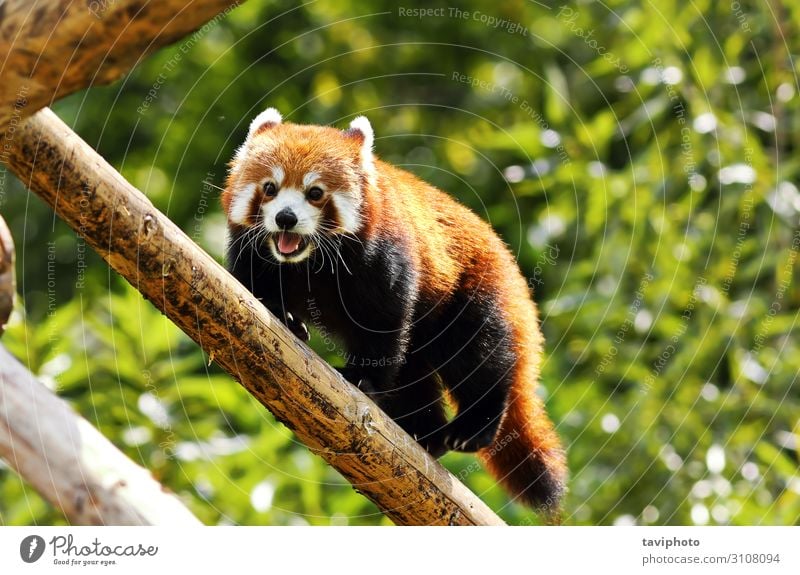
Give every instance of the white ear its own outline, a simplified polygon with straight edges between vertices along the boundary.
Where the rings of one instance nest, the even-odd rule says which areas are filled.
[[[362,140],[361,155],[365,167],[371,168],[373,164],[373,156],[374,134],[372,127],[368,119],[363,115],[355,118],[350,122],[348,133]]]
[[[374,143],[374,133],[371,125],[366,116],[359,116],[352,120],[349,126],[350,130],[354,133],[359,133],[363,139],[363,148],[371,153]]]
[[[252,137],[262,126],[269,125],[277,125],[282,123],[282,117],[277,109],[271,107],[258,114],[253,120],[250,125],[247,138]]]

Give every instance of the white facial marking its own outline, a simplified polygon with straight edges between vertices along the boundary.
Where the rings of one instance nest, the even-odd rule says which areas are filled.
[[[361,203],[358,197],[348,192],[333,193],[331,197],[337,212],[340,226],[345,232],[351,233],[355,233],[361,228],[361,218],[360,211]]]
[[[272,176],[277,186],[280,187],[282,183],[285,176],[284,170],[280,167],[273,167],[272,170]]]
[[[241,225],[245,225],[250,215],[252,202],[256,191],[256,184],[252,183],[243,186],[234,193],[230,206],[229,215],[229,220],[233,223]]]
[[[304,187],[308,188],[312,184],[320,177],[318,173],[313,171],[306,174],[303,179],[303,183]]]
[[[271,232],[277,232],[281,231],[275,220],[276,214],[285,209],[291,210],[297,218],[297,224],[289,231],[304,235],[314,233],[321,212],[319,209],[309,204],[303,192],[294,188],[285,188],[280,190],[275,198],[265,204],[262,208],[264,216],[264,226]]]

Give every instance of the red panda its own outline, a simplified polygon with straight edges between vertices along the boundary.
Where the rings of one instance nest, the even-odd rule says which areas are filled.
[[[513,256],[491,226],[443,192],[407,172],[381,161],[373,154],[374,134],[367,117],[356,117],[345,131],[330,127],[284,123],[279,112],[271,107],[252,120],[246,140],[233,157],[221,201],[228,220],[227,266],[232,273],[301,339],[308,340],[307,323],[337,335],[347,351],[347,365],[338,371],[358,386],[436,458],[451,450],[477,453],[488,469],[516,500],[551,514],[559,508],[567,474],[564,451],[536,391],[543,345],[535,304]],[[453,418],[446,417],[445,400],[456,410]]]

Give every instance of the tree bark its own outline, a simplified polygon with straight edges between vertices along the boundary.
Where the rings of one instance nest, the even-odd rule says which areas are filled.
[[[12,237],[8,228],[1,215],[0,217],[0,335],[2,335],[13,308],[15,289],[15,271],[14,246]]]
[[[66,403],[51,392],[0,344],[0,456],[44,497],[63,512],[72,524],[89,525],[135,525],[196,526],[202,525],[175,496],[166,492],[147,470],[131,461],[89,423],[74,412]]]
[[[24,123],[10,153],[9,166],[23,182],[56,210],[107,262],[184,331],[306,444],[343,474],[357,490],[376,503],[383,512],[398,524],[503,524],[488,507],[436,461],[357,388],[348,383],[271,315],[257,299],[165,216],[47,108]]]
[[[70,0],[6,0],[0,4],[0,136],[16,128],[21,120],[57,99],[90,86],[107,84],[119,78],[148,54],[161,47],[175,42],[203,25],[220,13],[238,5],[237,0],[92,0],[81,2]]]

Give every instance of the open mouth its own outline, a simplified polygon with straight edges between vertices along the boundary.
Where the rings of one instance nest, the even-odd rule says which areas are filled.
[[[303,251],[308,244],[308,240],[303,236],[296,233],[283,231],[285,232],[279,232],[273,235],[273,239],[277,252],[282,256],[288,258],[297,255]]]

